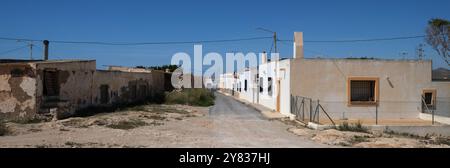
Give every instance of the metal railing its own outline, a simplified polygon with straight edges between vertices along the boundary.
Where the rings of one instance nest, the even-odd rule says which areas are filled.
[[[326,117],[330,120],[333,125],[335,125],[334,121],[326,111],[320,103],[319,99],[315,101],[310,98],[299,96],[297,96],[291,95],[291,111],[296,117],[296,119],[302,122],[310,122],[320,124],[320,114],[321,112],[326,115]]]

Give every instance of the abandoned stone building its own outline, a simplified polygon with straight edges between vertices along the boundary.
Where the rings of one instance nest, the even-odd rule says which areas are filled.
[[[57,116],[64,116],[73,114],[75,111],[92,106],[106,106],[121,103],[130,103],[143,100],[152,96],[159,92],[164,92],[164,79],[165,73],[161,71],[130,72],[115,70],[96,70],[96,60],[49,60],[45,61],[39,60],[0,60],[0,118],[27,118],[32,117],[38,114],[57,114]]]

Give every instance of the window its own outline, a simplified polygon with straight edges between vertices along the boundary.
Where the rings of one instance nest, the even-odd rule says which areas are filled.
[[[244,91],[247,92],[247,80],[244,80]]]
[[[348,83],[348,89],[349,105],[356,105],[360,104],[367,105],[376,104],[378,101],[378,78],[373,78],[360,77],[356,78],[349,78]]]
[[[259,92],[262,93],[263,91],[263,81],[264,81],[262,77],[260,78],[259,79]]]
[[[271,96],[272,96],[273,92],[272,94],[272,78],[270,77],[268,77],[268,95]]]
[[[435,106],[436,98],[436,90],[434,89],[425,89],[427,90],[423,90],[422,98],[423,100],[422,104],[423,103],[425,103],[426,104],[428,108],[433,108]]]

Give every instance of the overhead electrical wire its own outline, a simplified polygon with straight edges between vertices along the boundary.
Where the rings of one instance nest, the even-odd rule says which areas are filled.
[[[0,55],[2,55],[16,51],[29,47],[28,45],[24,46],[23,46],[8,50],[1,52],[0,51]]]
[[[188,41],[176,41],[156,42],[134,42],[130,43],[116,42],[105,42],[85,41],[67,41],[49,40],[50,43],[54,43],[73,44],[81,44],[102,45],[117,45],[115,46],[124,45],[130,46],[143,45],[159,45],[180,44],[190,44],[211,43],[222,43],[229,42],[248,41],[266,39],[270,39],[273,37],[252,37],[250,38],[242,38],[230,39],[212,40],[208,40]],[[39,41],[43,41],[45,40],[30,39],[10,38],[4,37],[0,37],[0,40],[4,40],[25,41],[32,41],[30,42]]]
[[[73,44],[79,44],[102,45],[130,46],[145,45],[161,45],[184,44],[189,44],[212,43],[221,43],[230,42],[247,41],[267,39],[271,39],[274,37],[259,37],[241,38],[231,39],[209,40],[187,41],[173,41],[151,42],[110,42],[88,41],[70,41],[52,40],[48,40],[52,43]],[[305,40],[304,43],[344,43],[365,42],[388,41],[397,40],[401,40],[421,38],[425,37],[423,34],[418,36],[409,36],[397,37],[381,38],[365,39],[343,40]],[[16,38],[0,37],[0,40],[19,41],[28,41],[32,42],[41,41],[45,40],[36,39]],[[277,41],[286,42],[293,42],[293,40],[283,40],[277,39]]]
[[[398,37],[382,38],[364,39],[345,40],[306,40],[303,42],[308,43],[346,43],[363,42],[368,42],[385,41],[402,40],[411,39],[422,38],[426,37],[424,35],[421,35],[417,36],[410,36]],[[278,40],[280,41],[284,41],[293,42],[293,40]]]

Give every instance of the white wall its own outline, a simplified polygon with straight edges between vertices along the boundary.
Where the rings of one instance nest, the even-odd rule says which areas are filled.
[[[281,95],[280,104],[280,111],[282,114],[289,115],[291,114],[291,107],[290,109],[291,103],[291,94],[290,90],[291,86],[290,79],[291,74],[290,71],[290,60],[284,60],[280,62],[280,65],[279,76],[281,83],[281,90],[280,97]]]
[[[257,84],[255,83],[256,81],[257,72],[256,68],[251,68],[253,69],[246,70],[239,73],[238,74],[238,80],[241,84],[241,91],[238,97],[252,103],[257,103],[257,101],[258,93],[256,89],[257,89]],[[247,90],[245,90],[245,81],[247,81]]]
[[[259,65],[259,77],[263,79],[263,92],[259,94],[259,104],[260,104],[272,110],[276,111],[277,105],[277,96],[279,91],[280,93],[280,113],[288,115],[290,114],[290,60],[281,60],[283,61],[271,62]],[[272,95],[269,95],[268,90],[268,84],[269,86],[268,79],[270,76],[272,79]],[[280,81],[280,91],[278,89],[278,81]],[[259,88],[257,90],[259,93]]]

